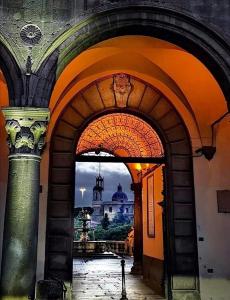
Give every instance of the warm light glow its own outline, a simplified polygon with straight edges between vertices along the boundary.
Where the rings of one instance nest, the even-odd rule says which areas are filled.
[[[77,154],[94,150],[99,147],[115,155],[126,157],[126,156],[133,157],[162,157],[164,153],[160,139],[154,129],[148,124],[141,119],[133,115],[122,113],[113,113],[99,118],[91,123],[90,124],[81,135],[77,148]]]
[[[49,125],[48,136],[51,136],[55,123],[62,111],[72,99],[94,81],[114,73],[126,73],[147,82],[158,90],[165,97],[171,102],[181,116],[189,131],[192,143],[196,140],[195,144],[201,138],[204,144],[210,143],[211,135],[210,124],[226,112],[227,108],[224,96],[217,82],[208,69],[194,56],[177,46],[162,40],[145,36],[135,36],[121,36],[103,41],[89,48],[78,55],[68,64],[55,85],[50,102],[50,108],[52,112],[52,119]],[[94,112],[104,108],[100,104],[100,95],[97,95],[97,87],[91,92],[95,96],[88,98],[88,95],[83,92],[85,97],[89,100]],[[113,92],[111,88],[105,92],[103,84],[99,89],[102,96],[106,108],[114,106],[112,102]],[[87,105],[81,105],[81,109],[87,117],[91,111]],[[132,107],[137,108],[136,103],[140,90],[135,94],[136,100],[131,99]],[[143,106],[147,113],[151,112]],[[79,97],[79,103],[84,101]]]
[[[4,75],[1,70],[0,68],[0,106],[8,106],[9,104],[9,99],[8,90],[6,82]]]
[[[158,204],[162,199],[163,183],[162,170],[163,166],[159,166],[161,167],[156,168],[146,176],[141,179],[143,179],[142,184],[142,195],[143,199],[142,203],[143,215],[143,248],[144,254],[150,257],[154,257],[162,260],[164,259],[163,240],[162,212],[162,207]],[[155,228],[155,232],[157,233],[154,238],[148,236],[148,216],[147,218],[148,212],[148,179],[152,176],[154,187],[152,193],[151,198],[154,202],[154,214],[155,220],[154,224]]]
[[[137,163],[135,166],[135,167],[137,171],[141,171],[142,168],[140,163]]]

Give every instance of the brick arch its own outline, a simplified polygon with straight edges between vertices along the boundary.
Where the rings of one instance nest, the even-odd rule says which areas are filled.
[[[182,297],[189,293],[196,299],[199,299],[197,246],[196,231],[195,208],[192,155],[191,144],[187,129],[181,118],[171,103],[157,90],[145,83],[135,78],[131,77],[133,88],[125,108],[116,107],[115,93],[111,93],[111,84],[113,80],[113,75],[93,83],[75,97],[68,105],[58,121],[51,139],[49,192],[47,218],[46,265],[46,277],[53,275],[67,281],[71,281],[72,275],[72,215],[74,200],[74,162],[77,143],[84,129],[93,120],[107,113],[120,112],[138,116],[149,123],[159,135],[164,148],[166,158],[165,187],[165,193],[166,205],[165,209],[166,221],[165,239],[166,243],[166,258],[168,270],[168,281],[169,293],[177,297]],[[99,91],[103,88],[103,94]]]

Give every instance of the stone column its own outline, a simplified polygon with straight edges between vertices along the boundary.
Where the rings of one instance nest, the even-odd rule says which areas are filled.
[[[132,274],[142,274],[142,270],[143,250],[143,222],[142,217],[143,219],[142,212],[142,183],[132,183],[131,188],[134,192],[134,262],[131,271]]]
[[[38,222],[39,204],[40,166],[41,153],[44,145],[44,137],[48,123],[49,115],[48,109],[40,108],[26,108],[20,107],[16,108],[10,107],[2,110],[6,120],[6,130],[8,134],[9,156],[9,171],[4,231],[0,291],[0,299],[34,299],[37,253]]]

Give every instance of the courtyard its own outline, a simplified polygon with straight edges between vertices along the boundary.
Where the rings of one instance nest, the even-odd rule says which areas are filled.
[[[73,300],[113,300],[117,300],[121,298],[121,290],[122,286],[121,273],[121,261],[118,257],[117,259],[91,259],[87,260],[81,259],[74,259],[73,264]],[[130,300],[163,300],[164,298],[154,293],[154,291],[147,287],[143,281],[142,276],[132,275],[130,272],[133,262],[132,258],[127,258],[126,261],[125,271],[126,277],[126,284],[127,298]]]

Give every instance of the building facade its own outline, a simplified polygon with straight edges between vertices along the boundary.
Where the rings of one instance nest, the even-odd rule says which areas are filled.
[[[95,195],[95,190],[97,190],[97,184],[94,188],[94,192],[93,205],[94,212],[92,216],[92,220],[93,222],[97,222],[99,224],[105,215],[106,214],[108,215],[109,221],[113,221],[115,217],[116,218],[120,218],[124,222],[128,222],[132,223],[133,221],[134,209],[134,205],[133,201],[128,199],[127,194],[122,191],[122,186],[119,184],[117,187],[117,191],[112,195],[112,199],[110,200],[103,200],[101,196],[100,201],[100,203],[97,199],[99,198]]]
[[[10,1],[0,0],[0,239],[1,274],[0,289],[1,299],[23,299],[34,298],[36,282],[54,276],[66,282],[69,300],[71,295],[72,268],[74,165],[77,154],[102,148],[127,162],[133,180],[135,237],[134,244],[134,269],[143,271],[144,278],[158,290],[164,290],[166,299],[181,300],[228,300],[230,293],[229,283],[230,269],[228,262],[230,242],[229,193],[230,163],[229,149],[230,143],[229,111],[230,105],[230,0],[126,0],[122,1],[108,0]]]

